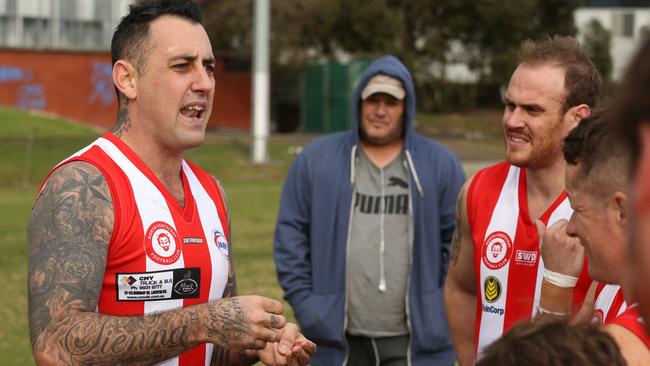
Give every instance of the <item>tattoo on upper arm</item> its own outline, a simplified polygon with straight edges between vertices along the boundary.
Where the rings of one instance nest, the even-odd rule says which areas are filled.
[[[108,245],[113,227],[113,209],[107,185],[102,175],[96,168],[80,163],[70,163],[60,168],[51,175],[34,207],[29,226],[29,305],[31,340],[34,346],[39,336],[51,323],[53,317],[66,306],[72,304],[79,309],[94,311],[99,297],[104,271]]]
[[[95,312],[101,290],[109,245],[114,223],[114,213],[109,188],[103,176],[96,168],[84,163],[72,162],[57,169],[49,178],[34,207],[29,226],[29,259],[28,280],[30,337],[36,355],[51,355],[57,364],[129,365],[158,362],[172,357],[189,348],[189,330],[179,313],[163,313],[141,317],[120,317],[100,315]],[[192,315],[198,319],[198,314]]]
[[[225,298],[237,296],[237,290],[235,277],[229,275],[228,278],[226,285],[224,289],[223,296],[221,297]]]
[[[460,250],[462,237],[461,236],[461,218],[462,206],[464,199],[464,190],[465,189],[461,190],[457,201],[456,208],[456,224],[452,239],[452,249],[450,259],[452,265],[456,265],[458,261]]]
[[[234,268],[233,254],[232,241],[231,242],[230,249],[230,253],[228,257],[229,266],[228,271],[228,275],[227,282],[224,289],[223,293],[222,298],[234,297],[237,296],[237,289]]]

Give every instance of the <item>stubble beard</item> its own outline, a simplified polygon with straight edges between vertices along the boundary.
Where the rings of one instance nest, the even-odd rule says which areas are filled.
[[[402,122],[401,129],[395,130],[397,131],[392,131],[385,135],[377,137],[369,135],[366,130],[361,124],[359,127],[359,137],[362,142],[368,145],[379,147],[387,145],[395,141],[403,139],[404,135],[404,125]]]
[[[519,157],[522,152],[514,150],[508,147],[508,142],[505,140],[506,160],[509,164],[522,168],[535,169],[546,168],[555,164],[560,160],[563,160],[561,142],[557,141],[553,141],[554,136],[547,136],[544,138],[536,138],[532,136],[529,136],[529,151],[525,156]]]

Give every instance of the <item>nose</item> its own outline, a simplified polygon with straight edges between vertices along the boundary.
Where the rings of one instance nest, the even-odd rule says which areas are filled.
[[[199,67],[201,68],[197,68],[192,86],[192,90],[196,92],[204,93],[208,93],[214,89],[215,81],[213,75],[209,73],[204,67]]]
[[[504,111],[503,122],[504,127],[511,129],[521,128],[525,125],[520,107],[517,106],[513,107],[506,106]]]
[[[576,215],[575,210],[571,215],[566,227],[566,234],[572,237],[577,237],[577,230],[575,220],[576,222]]]
[[[375,110],[375,114],[381,116],[385,115],[386,113],[386,103],[383,101],[379,101],[381,102],[378,102]]]

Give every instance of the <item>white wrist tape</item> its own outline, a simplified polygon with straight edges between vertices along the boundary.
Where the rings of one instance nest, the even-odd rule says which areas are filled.
[[[570,288],[575,287],[577,282],[578,278],[573,276],[563,274],[549,270],[546,268],[544,268],[543,278],[552,284],[562,288]]]
[[[538,312],[540,315],[549,314],[555,316],[565,316],[569,314],[569,313],[564,312],[560,312],[550,311],[545,309],[540,306],[538,306]]]

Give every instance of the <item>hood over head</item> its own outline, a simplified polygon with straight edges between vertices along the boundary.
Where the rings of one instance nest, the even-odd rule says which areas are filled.
[[[358,138],[359,137],[361,104],[362,99],[361,95],[363,90],[371,79],[378,74],[390,76],[400,80],[406,93],[404,99],[404,130],[405,146],[407,146],[413,131],[413,121],[415,114],[415,95],[413,81],[410,73],[399,59],[391,55],[387,55],[376,60],[366,68],[361,77],[361,79],[355,90],[352,102],[352,111]]]

